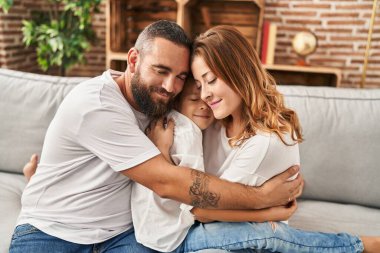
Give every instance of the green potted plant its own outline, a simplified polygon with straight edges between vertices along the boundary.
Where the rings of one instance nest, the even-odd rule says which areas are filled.
[[[13,0],[0,0],[0,8],[3,9],[3,10],[6,14],[10,8],[13,4]]]
[[[84,53],[89,50],[90,44],[96,37],[91,25],[91,14],[98,11],[101,0],[79,0],[75,1],[65,0],[46,0],[49,5],[49,11],[44,11],[34,12],[32,16],[32,20],[23,20],[23,41],[26,46],[36,46],[37,60],[40,67],[45,72],[53,67],[58,67],[60,75],[64,76],[68,68],[76,64],[84,61]],[[6,12],[12,4],[12,0],[0,0],[0,5]]]

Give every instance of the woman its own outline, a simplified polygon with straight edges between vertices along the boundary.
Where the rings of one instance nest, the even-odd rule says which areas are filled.
[[[205,150],[205,171],[228,180],[258,186],[274,175],[299,162],[298,143],[302,141],[300,125],[296,113],[284,106],[282,95],[276,90],[275,81],[264,70],[254,49],[239,31],[229,26],[219,26],[210,29],[195,40],[193,47],[191,68],[197,85],[201,90],[201,97],[211,108],[215,117],[219,122],[207,130],[204,138]],[[258,221],[251,211],[211,210],[193,208],[192,212],[199,221],[233,221],[234,223],[219,222],[193,225],[185,240],[176,252],[196,251],[205,248],[216,248],[229,250],[254,249],[262,249],[274,252],[374,252],[380,248],[380,237],[358,237],[345,234],[332,234],[302,231],[292,228],[281,222],[254,223],[242,221]]]

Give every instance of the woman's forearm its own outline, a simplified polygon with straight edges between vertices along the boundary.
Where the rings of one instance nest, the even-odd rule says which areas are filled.
[[[208,209],[192,208],[192,212],[195,217],[195,219],[201,222],[205,223],[213,221],[234,222],[257,222],[276,221],[285,220],[283,219],[275,219],[271,212],[266,209],[256,210],[214,210]]]

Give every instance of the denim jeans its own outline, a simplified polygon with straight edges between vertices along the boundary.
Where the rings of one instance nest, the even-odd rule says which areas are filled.
[[[206,224],[198,223],[193,225],[183,243],[174,252],[178,253],[183,252],[196,252],[205,249],[220,249],[235,252],[257,252],[304,253],[341,253],[362,252],[364,248],[362,241],[358,237],[343,233],[336,234],[328,233],[302,231],[291,227],[281,222],[251,223],[248,222],[240,223],[215,222]]]
[[[87,245],[73,243],[51,236],[28,224],[24,224],[16,227],[12,239],[9,252],[12,253],[72,253],[116,253],[150,253],[155,251],[151,250],[136,242],[133,228],[104,242],[95,244]]]

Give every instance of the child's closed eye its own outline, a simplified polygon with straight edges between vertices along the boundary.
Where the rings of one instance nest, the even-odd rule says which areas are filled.
[[[199,94],[190,94],[192,95],[188,96],[188,98],[190,101],[194,101],[195,102],[200,100],[200,98]]]

